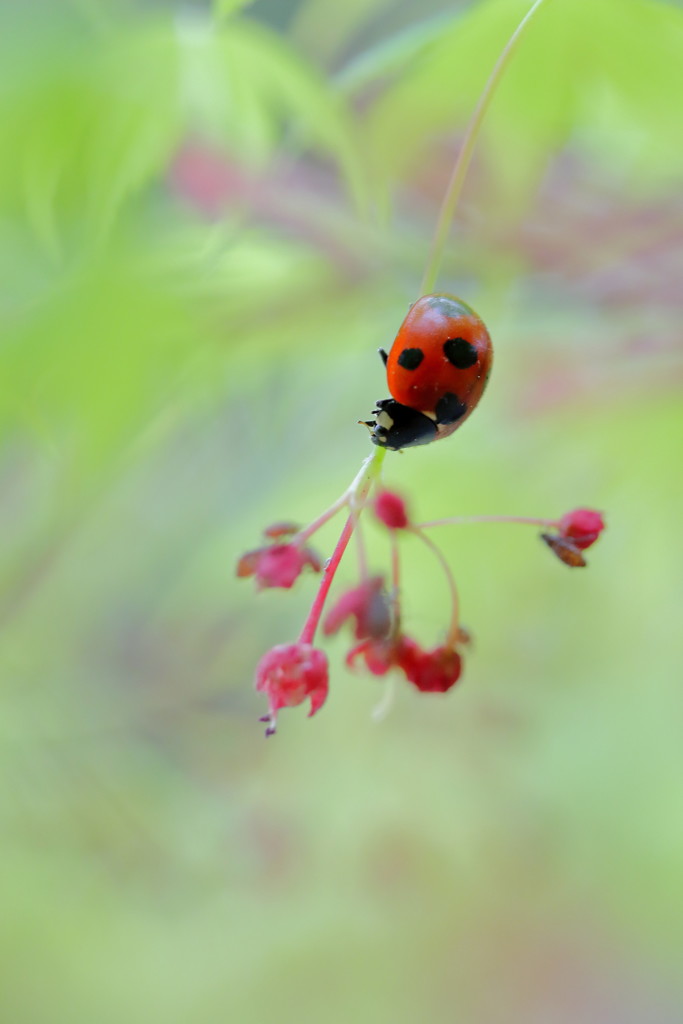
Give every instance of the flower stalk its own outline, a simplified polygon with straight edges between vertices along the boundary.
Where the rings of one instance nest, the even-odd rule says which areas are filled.
[[[363,555],[359,584],[342,594],[324,621],[324,636],[336,634],[349,622],[356,642],[346,655],[346,664],[353,668],[360,664],[375,678],[400,674],[420,692],[445,694],[462,678],[463,648],[469,641],[469,633],[461,627],[459,594],[453,573],[443,553],[426,531],[433,527],[481,522],[518,523],[542,528],[541,539],[567,567],[585,567],[584,551],[598,539],[604,529],[603,516],[593,509],[578,508],[557,519],[534,517],[484,516],[444,517],[415,525],[401,496],[378,486],[385,450],[379,449],[366,459],[350,487],[315,523],[327,522],[344,505],[350,510],[324,573],[298,639],[294,644],[276,646],[262,658],[257,668],[256,688],[268,698],[267,735],[275,733],[278,710],[311,700],[310,716],[316,713],[326,701],[329,685],[327,656],[313,645],[335,576],[364,510],[371,504],[376,519],[390,534],[390,592],[386,590],[383,575],[370,576]],[[402,630],[401,601],[400,535],[414,535],[431,551],[445,576],[450,596],[450,616],[443,643],[427,650]],[[263,531],[275,544],[243,556],[238,565],[238,575],[256,574],[259,586],[291,586],[293,579],[313,558],[310,549],[299,546],[311,536],[311,528],[297,532],[291,524],[281,522]],[[383,702],[372,718],[382,717],[389,704]],[[373,487],[377,487],[376,497],[370,502]],[[288,543],[280,543],[287,535],[293,537]]]
[[[460,639],[459,604],[458,593],[454,577],[449,565],[442,552],[432,540],[425,534],[421,528],[413,526],[409,531],[417,537],[431,550],[441,567],[447,582],[451,603],[451,617],[450,624],[446,639],[446,645],[455,649]]]
[[[507,67],[530,23],[547,0],[536,0],[515,30],[501,53],[484,87],[467,127],[440,209],[422,282],[420,294],[424,295],[433,291],[450,229],[486,114]]]

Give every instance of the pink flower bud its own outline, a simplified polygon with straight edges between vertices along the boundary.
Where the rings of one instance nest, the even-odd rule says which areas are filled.
[[[293,543],[287,544],[274,544],[245,553],[237,563],[237,577],[255,576],[257,587],[261,589],[270,588],[290,589],[303,570],[308,566],[315,572],[319,572],[322,568],[320,560],[312,549],[300,547]]]
[[[291,588],[307,563],[303,552],[293,544],[278,544],[263,548],[256,571],[256,577],[257,585],[261,588],[267,588],[278,587],[286,589]]]
[[[594,510],[580,508],[569,512],[562,517],[558,524],[560,536],[570,541],[578,549],[583,550],[591,546],[599,537],[605,527],[604,519],[600,513]]]
[[[372,638],[378,639],[387,636],[391,626],[391,611],[385,590],[383,577],[377,576],[342,594],[328,614],[323,629],[325,635],[335,634],[348,619],[355,619],[354,633],[357,640]]]
[[[309,717],[315,714],[325,702],[328,692],[328,664],[326,655],[320,650],[307,643],[298,642],[293,644],[275,646],[263,656],[257,666],[255,687],[257,691],[265,694],[268,700],[269,714],[261,720],[268,721],[267,736],[275,733],[277,714],[280,708],[300,705],[305,699],[310,699]]]
[[[409,525],[409,519],[404,500],[394,492],[383,490],[377,496],[374,503],[374,510],[378,519],[391,530],[406,529]]]

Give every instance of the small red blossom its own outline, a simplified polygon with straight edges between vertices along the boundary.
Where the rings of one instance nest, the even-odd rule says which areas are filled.
[[[450,646],[440,646],[431,651],[424,651],[417,642],[401,634],[395,638],[383,640],[368,639],[357,645],[347,654],[346,663],[349,667],[355,667],[357,660],[362,658],[368,671],[377,676],[386,675],[390,670],[395,668],[403,672],[407,680],[422,692],[446,692],[453,687],[460,677],[462,670],[462,659],[458,652]]]
[[[320,559],[312,549],[298,546],[296,543],[273,544],[245,553],[237,563],[237,576],[241,578],[255,576],[258,589],[275,588],[290,589],[303,570],[308,566],[315,572],[320,572],[322,565]]]
[[[541,538],[561,561],[570,567],[585,567],[587,563],[582,552],[596,542],[605,527],[603,516],[599,512],[589,509],[576,509],[566,514],[558,521],[557,526],[558,533],[542,533]]]
[[[331,635],[337,632],[348,619],[355,619],[354,634],[357,640],[368,638],[378,639],[386,637],[391,627],[391,610],[384,586],[383,576],[376,576],[342,594],[328,614],[322,628],[325,635]]]
[[[315,714],[322,706],[327,698],[329,685],[327,657],[324,652],[306,643],[299,642],[292,644],[275,646],[263,656],[257,666],[255,689],[268,697],[269,714],[260,720],[267,722],[266,736],[272,735],[276,730],[277,713],[281,708],[299,705],[306,699],[310,699],[309,717]]]
[[[409,525],[409,519],[404,500],[397,493],[387,490],[382,490],[375,499],[374,506],[375,514],[380,521],[391,530],[407,529]]]
[[[435,692],[444,693],[451,689],[459,680],[462,670],[462,660],[460,654],[451,647],[442,646],[429,651],[420,650],[413,653],[403,667],[407,679],[422,692]]]
[[[596,542],[605,527],[605,523],[602,514],[592,509],[579,508],[569,512],[562,517],[558,524],[561,537],[570,541],[577,549],[584,550]]]

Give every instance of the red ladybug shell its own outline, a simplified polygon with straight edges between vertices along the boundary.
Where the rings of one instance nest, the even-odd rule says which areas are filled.
[[[444,428],[438,432],[442,436],[457,428],[476,406],[485,388],[492,364],[492,345],[487,329],[473,310],[458,298],[447,294],[431,294],[422,297],[414,303],[400,328],[386,361],[387,381],[391,395],[401,405],[424,413]]]

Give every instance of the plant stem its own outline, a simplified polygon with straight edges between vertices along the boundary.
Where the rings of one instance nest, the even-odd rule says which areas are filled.
[[[506,68],[525,30],[534,16],[546,0],[536,0],[515,30],[501,53],[486,83],[471,117],[441,205],[427,263],[420,290],[420,295],[428,294],[433,290],[442,260],[445,246],[450,228],[485,116]]]
[[[551,528],[559,526],[557,521],[543,518],[522,517],[501,515],[475,515],[471,516],[462,516],[450,517],[416,524],[416,529],[425,529],[438,526],[484,523],[505,523],[524,524]]]
[[[397,635],[400,631],[400,622],[401,618],[400,605],[400,568],[398,542],[396,534],[398,531],[392,530],[390,535],[391,551],[391,567],[392,593],[391,597],[393,616],[393,626],[394,634]]]
[[[367,554],[362,528],[360,521],[360,511],[355,512],[355,534],[360,578],[363,583],[367,581],[369,576]]]
[[[348,501],[351,512],[345,524],[331,557],[326,565],[320,585],[312,606],[299,637],[301,643],[312,643],[320,620],[327,596],[335,575],[363,508],[366,498],[380,471],[386,452],[385,448],[377,447],[373,453],[364,461],[359,472],[343,497]]]
[[[303,543],[309,538],[331,519],[348,503],[348,492],[345,492],[323,513],[305,528],[300,531],[292,538],[292,542],[297,543]]]
[[[372,483],[379,474],[385,457],[387,449],[378,446],[364,461],[358,473],[345,493],[352,509],[362,504]]]
[[[312,643],[321,617],[325,601],[336,572],[353,532],[355,524],[355,515],[349,515],[332,555],[325,568],[322,580],[310,611],[298,640],[302,643]]]
[[[431,550],[439,562],[446,577],[450,593],[452,607],[451,622],[447,636],[446,642],[448,646],[455,648],[460,637],[459,620],[459,600],[454,577],[448,563],[440,550],[418,526],[412,526],[409,531],[421,539],[426,546]]]

